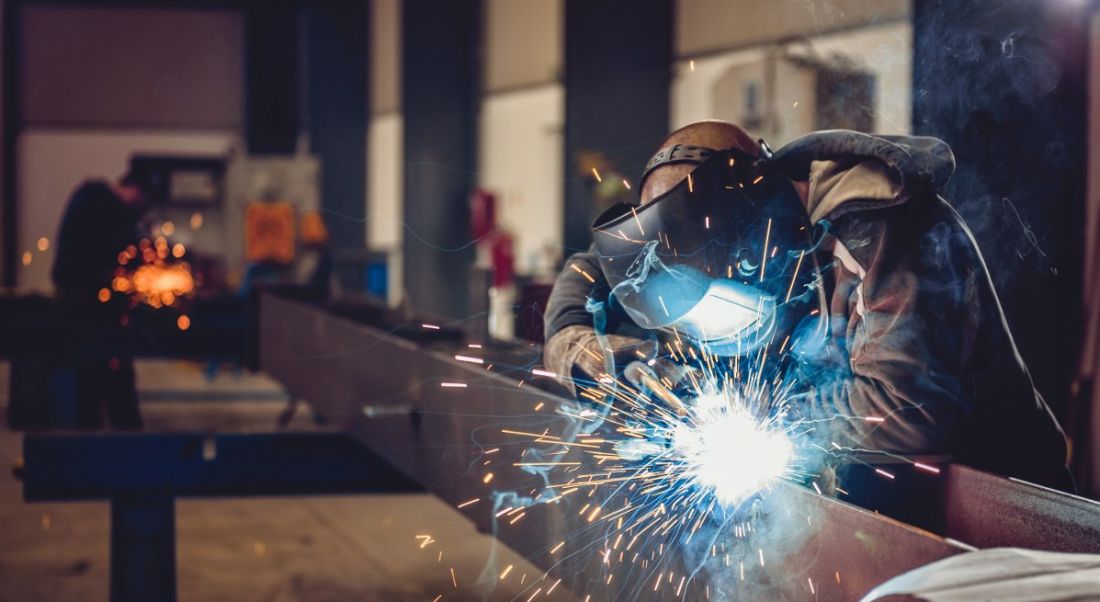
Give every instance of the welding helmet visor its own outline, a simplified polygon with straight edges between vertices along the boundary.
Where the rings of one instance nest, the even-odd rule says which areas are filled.
[[[681,184],[644,205],[621,203],[605,211],[593,225],[595,246],[600,264],[616,301],[640,327],[674,331],[706,346],[707,350],[719,356],[742,355],[760,347],[775,335],[781,314],[792,305],[811,303],[813,275],[811,227],[803,204],[791,181],[767,161],[733,148],[715,153],[703,161]]]

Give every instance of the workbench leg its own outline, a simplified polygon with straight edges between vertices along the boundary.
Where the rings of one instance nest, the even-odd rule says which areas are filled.
[[[110,598],[112,602],[163,601],[170,602],[176,601],[176,576],[174,498],[119,498],[111,500]]]

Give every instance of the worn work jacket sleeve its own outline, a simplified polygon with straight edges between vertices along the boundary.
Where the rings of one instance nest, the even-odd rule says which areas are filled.
[[[836,283],[830,306],[831,336],[817,357],[808,364],[813,386],[806,411],[826,444],[909,453],[940,453],[948,451],[953,430],[968,403],[962,385],[963,366],[976,329],[977,314],[973,274],[962,269],[951,231],[944,223],[929,223],[929,204],[918,199],[898,207],[862,212],[840,219],[834,226]]]
[[[608,286],[601,269],[595,252],[590,250],[572,255],[566,262],[563,269],[556,280],[550,296],[544,317],[545,338],[549,340],[552,336],[566,327],[574,325],[593,326],[592,314],[587,310],[587,298],[592,295],[606,299],[608,292]]]

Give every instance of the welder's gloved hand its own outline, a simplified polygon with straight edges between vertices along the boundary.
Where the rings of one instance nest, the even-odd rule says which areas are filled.
[[[544,363],[572,393],[576,394],[576,379],[596,380],[600,374],[612,374],[633,361],[648,361],[657,353],[656,341],[612,334],[599,337],[593,328],[574,324],[554,334],[547,342],[544,349]]]

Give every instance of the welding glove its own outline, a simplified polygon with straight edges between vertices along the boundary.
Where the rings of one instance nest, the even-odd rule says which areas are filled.
[[[647,361],[653,358],[657,350],[656,341],[627,336],[611,334],[600,337],[593,328],[574,324],[554,334],[547,342],[544,349],[544,363],[572,393],[576,395],[576,379],[595,381],[602,374],[614,375],[632,361]]]

